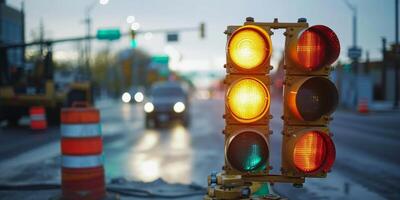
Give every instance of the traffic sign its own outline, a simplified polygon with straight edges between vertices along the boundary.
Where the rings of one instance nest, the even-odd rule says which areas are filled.
[[[96,38],[100,40],[116,40],[120,39],[121,35],[120,30],[116,28],[114,29],[101,29],[97,30]]]
[[[357,60],[361,57],[362,53],[362,50],[360,48],[356,47],[352,47],[348,49],[348,56],[350,59]]]
[[[168,33],[167,36],[167,42],[178,42],[178,37],[179,39],[178,35],[179,37],[178,33]]]

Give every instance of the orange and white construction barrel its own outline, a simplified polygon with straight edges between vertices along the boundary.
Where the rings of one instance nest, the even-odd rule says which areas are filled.
[[[61,116],[61,139],[62,167],[61,171],[62,187],[62,193],[63,199],[71,200],[82,199],[95,200],[102,199],[106,196],[104,171],[103,164],[103,148],[100,121],[100,114],[97,109],[90,107],[72,107],[68,108],[62,109]]]
[[[45,130],[47,127],[46,115],[45,108],[40,106],[33,106],[35,107],[31,107],[29,111],[30,115],[30,128],[33,130]]]

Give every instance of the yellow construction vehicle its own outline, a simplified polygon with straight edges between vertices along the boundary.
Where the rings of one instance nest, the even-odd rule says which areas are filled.
[[[54,81],[54,71],[52,61],[51,43],[47,47],[46,54],[43,59],[39,59],[31,68],[25,66],[21,67],[17,67],[9,65],[7,59],[7,51],[10,47],[0,47],[0,121],[7,120],[9,125],[17,125],[18,121],[22,116],[27,115],[30,107],[35,106],[43,106],[46,110],[46,117],[49,124],[58,125],[60,120],[60,111],[62,107],[70,107],[74,102],[83,101],[90,105],[93,103],[92,91],[90,81],[72,81],[65,87],[59,87]]]

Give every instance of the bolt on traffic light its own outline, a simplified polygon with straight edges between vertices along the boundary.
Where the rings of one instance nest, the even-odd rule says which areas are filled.
[[[259,174],[264,174],[268,170],[269,150],[269,117],[270,95],[269,90],[270,80],[268,75],[270,68],[270,59],[272,48],[269,29],[252,25],[246,25],[242,26],[229,26],[226,32],[228,37],[226,49],[227,63],[225,67],[228,74],[225,79],[226,88],[225,103],[225,119],[226,123],[225,132],[225,170],[227,174],[242,174],[246,173]]]
[[[325,177],[333,165],[335,158],[335,147],[328,128],[331,113],[335,110],[338,103],[338,92],[333,82],[329,80],[329,74],[331,70],[331,64],[339,57],[340,47],[339,41],[335,33],[329,28],[323,25],[319,25],[308,27],[307,23],[303,22],[304,26],[295,27],[286,29],[285,64],[284,111],[283,120],[284,119],[282,153],[282,166],[281,170],[283,175],[299,177]]]

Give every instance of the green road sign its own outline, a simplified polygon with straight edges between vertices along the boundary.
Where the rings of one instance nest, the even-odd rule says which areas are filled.
[[[100,40],[116,40],[120,39],[121,35],[120,30],[115,28],[116,29],[101,29],[97,30],[96,38]]]

